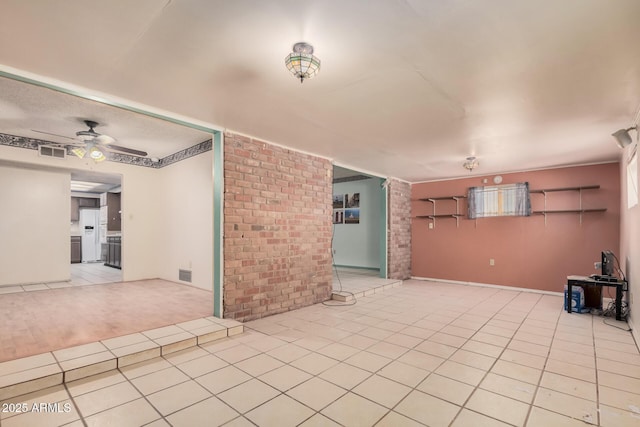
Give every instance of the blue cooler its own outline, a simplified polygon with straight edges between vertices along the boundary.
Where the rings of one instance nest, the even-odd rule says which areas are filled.
[[[572,312],[580,313],[589,311],[589,309],[585,308],[584,290],[581,286],[572,286],[572,293],[570,301],[572,309]],[[567,284],[564,287],[564,307],[565,311],[567,310],[568,298],[568,293]]]

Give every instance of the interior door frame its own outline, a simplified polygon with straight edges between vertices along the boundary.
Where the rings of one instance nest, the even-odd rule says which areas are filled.
[[[355,168],[351,166],[340,164],[334,161],[333,166],[337,166],[357,172],[370,177],[373,179],[378,179],[380,183],[380,188],[381,194],[379,208],[380,215],[379,234],[379,244],[380,248],[379,253],[379,277],[386,279],[388,278],[388,203],[387,178],[377,174]]]
[[[223,317],[223,238],[222,234],[223,226],[223,217],[222,200],[224,184],[223,167],[223,149],[224,139],[223,128],[218,126],[202,122],[198,123],[171,113],[153,111],[153,107],[137,104],[133,101],[119,100],[115,97],[106,97],[102,95],[93,94],[88,89],[69,86],[65,86],[60,82],[30,73],[0,65],[0,76],[29,84],[38,86],[124,110],[144,115],[205,132],[212,135],[213,165],[212,172],[214,197],[213,198],[213,281],[212,285],[213,295],[213,315],[219,318]]]

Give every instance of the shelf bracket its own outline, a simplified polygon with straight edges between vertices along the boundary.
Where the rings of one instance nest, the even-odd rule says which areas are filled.
[[[544,190],[542,190],[544,201],[544,212],[543,212],[545,228],[547,225],[547,217],[546,213],[547,209],[547,192]]]
[[[580,188],[579,191],[579,207],[580,211],[579,216],[579,222],[582,227],[583,218],[583,214],[582,199],[582,188]]]
[[[429,200],[432,202],[433,212],[432,210],[433,215],[432,219],[433,225],[433,229],[437,228],[436,227],[436,216],[435,218],[436,212],[436,200],[432,199]]]
[[[459,220],[460,216],[459,207],[459,202],[460,198],[456,196],[453,196],[454,201],[455,199],[456,205],[456,212],[455,210],[456,216],[455,215],[456,220],[456,228],[459,228]]]

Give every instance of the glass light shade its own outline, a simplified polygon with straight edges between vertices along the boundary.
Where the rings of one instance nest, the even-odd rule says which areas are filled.
[[[464,162],[463,167],[470,171],[470,172],[474,169],[479,166],[479,161],[475,158],[477,157],[467,157],[466,161]]]
[[[76,147],[71,150],[72,153],[81,159],[85,156],[87,151],[83,148],[79,147]]]
[[[287,68],[295,77],[300,79],[301,83],[306,79],[313,77],[319,72],[321,61],[313,55],[313,47],[305,43],[296,43],[293,48],[293,52],[285,58],[285,64]]]
[[[106,158],[104,154],[95,146],[90,149],[89,154],[92,159],[96,162],[100,162],[106,160]]]

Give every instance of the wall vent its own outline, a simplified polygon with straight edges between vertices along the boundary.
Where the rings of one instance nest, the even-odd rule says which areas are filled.
[[[46,145],[39,145],[38,149],[40,156],[51,157],[62,159],[66,158],[66,152],[65,148],[61,147],[52,146]]]
[[[191,283],[192,279],[192,271],[190,270],[179,269],[179,280]]]

